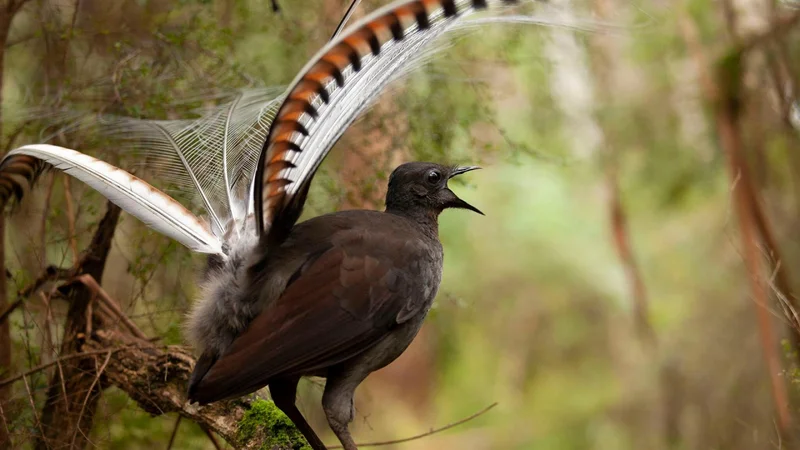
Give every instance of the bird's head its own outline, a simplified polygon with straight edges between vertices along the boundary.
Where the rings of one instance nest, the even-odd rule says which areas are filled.
[[[394,170],[389,179],[389,184],[386,199],[387,210],[406,211],[421,210],[430,211],[437,214],[448,208],[456,208],[467,209],[483,215],[481,211],[456,196],[449,188],[447,184],[450,179],[456,176],[480,168],[476,166],[458,167],[449,167],[433,163],[419,162],[412,162],[401,165]]]

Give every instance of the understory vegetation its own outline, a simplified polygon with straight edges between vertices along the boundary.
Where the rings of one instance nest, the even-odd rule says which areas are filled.
[[[353,434],[359,442],[402,440],[461,420],[496,402],[497,406],[452,429],[388,447],[401,449],[739,450],[800,448],[800,307],[800,49],[800,4],[795,1],[753,0],[626,2],[618,0],[555,0],[526,9],[554,25],[483,26],[458,34],[428,63],[393,85],[338,143],[314,180],[303,217],[352,208],[382,209],[388,175],[401,161],[422,160],[484,167],[451,185],[460,197],[484,211],[485,217],[447,210],[439,220],[445,254],[444,280],[431,314],[410,349],[394,363],[369,377],[358,391]],[[206,260],[123,213],[117,222],[101,195],[56,171],[43,173],[34,191],[5,215],[0,296],[0,448],[14,448],[205,449],[257,442],[265,448],[304,448],[290,422],[261,393],[217,416],[178,412],[191,359],[181,326],[200,289],[196,281]],[[1,155],[18,146],[42,141],[77,149],[131,171],[171,193],[171,183],[142,153],[122,148],[90,127],[70,126],[90,113],[168,120],[194,118],[239,90],[284,87],[329,38],[350,0],[280,1],[279,13],[265,0],[1,0],[0,5]],[[335,443],[320,406],[322,381],[302,381],[298,405],[325,442]],[[357,17],[388,2],[363,0]],[[107,300],[82,277],[93,272]],[[285,433],[264,438],[261,424]],[[87,255],[105,255],[99,268]],[[197,210],[197,198],[178,198]],[[116,232],[103,241],[103,225]]]

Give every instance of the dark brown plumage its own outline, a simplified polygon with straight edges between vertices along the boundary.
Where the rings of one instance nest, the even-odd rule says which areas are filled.
[[[222,399],[238,397],[269,385],[274,401],[295,423],[315,450],[326,449],[294,405],[296,385],[302,375],[327,377],[323,406],[330,425],[346,450],[356,449],[347,427],[354,415],[353,396],[355,389],[370,373],[390,363],[404,351],[417,333],[435,297],[441,278],[443,253],[438,237],[438,216],[445,208],[464,208],[480,212],[454,195],[447,186],[448,178],[475,168],[450,168],[430,163],[410,163],[398,167],[390,178],[386,212],[366,211],[348,211],[321,216],[296,225],[279,247],[270,250],[251,267],[248,294],[264,302],[263,309],[220,357],[201,358],[190,386],[189,399],[204,404]],[[286,278],[285,288],[275,297],[270,278]],[[294,268],[287,278],[286,267]]]

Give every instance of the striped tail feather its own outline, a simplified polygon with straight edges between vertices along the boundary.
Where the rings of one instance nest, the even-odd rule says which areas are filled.
[[[222,254],[222,245],[219,239],[212,235],[207,224],[175,200],[141,179],[123,170],[85,154],[66,148],[44,144],[37,144],[20,147],[10,152],[0,163],[0,207],[4,207],[13,198],[21,200],[25,192],[30,190],[41,173],[48,165],[82,181],[99,192],[111,201],[155,230],[174,239],[192,250],[201,253]]]
[[[426,47],[435,39],[454,27],[462,18],[474,12],[490,8],[515,5],[520,0],[404,0],[380,9],[349,28],[323,48],[302,70],[291,85],[272,123],[261,153],[253,182],[252,191],[259,233],[269,243],[281,242],[299,217],[311,179],[324,158],[346,129],[381,91],[392,81],[408,71],[408,67],[425,54]]]
[[[42,172],[47,168],[47,164],[42,160],[29,155],[19,154],[14,154],[6,157],[0,164],[0,213],[13,201],[20,202],[26,193],[30,191],[37,181]]]

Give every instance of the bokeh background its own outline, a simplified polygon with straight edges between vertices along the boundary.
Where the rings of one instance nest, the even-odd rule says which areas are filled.
[[[453,187],[458,194],[487,213],[484,218],[464,211],[446,211],[440,219],[445,255],[444,280],[435,306],[417,340],[397,362],[371,376],[358,391],[354,433],[359,442],[401,439],[461,420],[496,402],[496,408],[456,428],[388,448],[419,449],[790,449],[798,418],[795,333],[783,305],[793,303],[800,276],[800,103],[800,30],[797,3],[768,0],[688,0],[682,1],[556,0],[527,10],[552,25],[487,26],[457,34],[432,61],[392,87],[335,147],[313,185],[306,217],[349,208],[381,208],[387,175],[400,161],[421,160],[483,165]],[[198,107],[214,105],[214,96],[239,89],[285,85],[329,37],[349,2],[342,0],[283,1],[277,14],[267,0],[6,0],[0,16],[2,59],[2,151],[44,139],[78,149],[158,179],[135,158],[89,132],[59,128],[63,110],[101,112],[160,119],[189,118]],[[102,284],[144,332],[169,344],[182,344],[181,321],[199,291],[195,281],[204,260],[123,214]],[[5,243],[9,301],[47,265],[70,266],[88,241],[106,207],[101,197],[80,183],[51,172],[6,221]],[[118,449],[168,448],[176,416],[150,417],[123,393],[112,388],[103,392],[87,446]],[[9,317],[10,339],[0,344],[11,356],[10,368],[0,368],[0,380],[55,358],[66,305],[33,295]],[[52,367],[0,391],[11,448],[33,448]],[[313,380],[303,384],[300,407],[327,442],[334,442],[320,409],[321,383]],[[171,444],[174,449],[214,448],[200,428],[184,420]],[[365,0],[357,17],[387,2]]]

